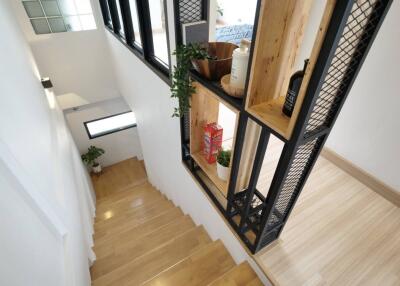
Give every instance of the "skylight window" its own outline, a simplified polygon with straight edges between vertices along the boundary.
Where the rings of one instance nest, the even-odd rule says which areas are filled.
[[[129,111],[124,113],[114,115],[90,121],[84,123],[86,130],[90,139],[96,138],[102,136],[130,128],[136,127],[136,118],[133,112]]]
[[[92,10],[90,3],[90,0],[22,0],[22,2],[33,28],[36,34],[42,34],[57,33],[71,31],[91,30],[96,29],[96,25]]]

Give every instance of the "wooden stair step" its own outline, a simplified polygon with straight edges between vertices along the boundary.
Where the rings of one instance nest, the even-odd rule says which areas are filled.
[[[148,193],[162,195],[162,194],[152,187],[147,184],[145,184],[132,188],[128,189],[128,190],[122,193],[124,194],[116,197],[110,197],[105,200],[101,202],[96,203],[96,208],[102,210],[111,206],[123,206],[130,202],[129,201],[142,195]]]
[[[108,205],[110,206],[99,209],[96,209],[96,218],[95,222],[97,223],[101,221],[109,220],[110,219],[127,213],[131,210],[148,205],[161,200],[166,200],[166,198],[158,193],[148,192],[147,193],[143,193],[138,196],[128,200],[122,204],[123,203]]]
[[[138,179],[133,182],[113,188],[112,190],[108,190],[108,188],[98,187],[99,183],[93,184],[98,186],[95,186],[96,192],[96,196],[100,201],[101,202],[110,198],[111,197],[115,196],[116,197],[120,193],[122,193],[130,190],[131,189],[144,184],[148,184],[148,182],[147,177],[143,177]]]
[[[125,246],[127,244],[132,245],[134,240],[138,240],[147,235],[162,230],[170,225],[174,226],[175,222],[179,221],[183,221],[188,220],[184,216],[180,209],[176,209],[179,211],[172,212],[165,215],[159,216],[145,223],[143,223],[132,229],[122,233],[114,236],[105,243],[95,245],[93,249],[95,253],[98,260],[109,255],[114,254],[115,250]]]
[[[146,178],[146,172],[143,163],[134,158],[130,159],[126,160],[104,168],[102,174],[98,175],[92,175],[92,179],[93,185],[96,191],[97,198],[101,198],[109,196],[109,195],[120,191],[127,187],[132,186],[136,184],[143,183]]]
[[[107,205],[111,203],[114,203],[128,199],[132,196],[134,196],[139,193],[145,191],[149,191],[158,192],[151,184],[146,181],[146,182],[136,186],[128,187],[121,191],[116,192],[107,196],[107,197],[100,198],[96,200],[96,206],[98,207],[102,207],[103,205]]]
[[[109,219],[104,221],[96,222],[94,226],[95,231],[101,230],[107,228],[111,229],[113,227],[120,227],[121,225],[130,221],[143,221],[149,217],[153,217],[158,214],[168,209],[175,207],[172,202],[165,200],[160,200],[148,205],[134,209],[132,209],[117,217]]]
[[[144,282],[156,276],[156,275],[178,263],[189,256],[195,253],[211,242],[211,240],[202,225],[195,228],[173,239],[166,244],[152,250],[136,259],[129,262],[109,273],[100,277],[93,281],[93,286],[109,286],[113,285],[126,286],[135,286],[140,285]]]
[[[261,286],[264,284],[260,280],[257,275],[248,263],[247,261],[236,266],[227,272],[209,285],[210,286]]]
[[[101,239],[108,239],[113,236],[118,235],[128,230],[138,226],[158,216],[163,215],[167,213],[176,208],[174,205],[170,207],[161,209],[154,207],[148,210],[144,217],[140,218],[131,219],[120,221],[119,224],[113,225],[110,227],[106,227],[102,229],[98,229],[95,231],[94,238],[95,241]]]
[[[166,286],[184,286],[189,285],[193,286],[200,285],[207,285],[228,271],[235,266],[235,263],[221,241],[219,240],[204,247],[190,256],[142,285],[151,286],[157,286],[161,285]]]
[[[133,227],[128,227],[128,228],[117,233],[113,232],[109,235],[98,238],[95,239],[95,243],[94,250],[98,257],[97,249],[107,244],[115,245],[114,244],[120,241],[125,241],[129,240],[133,236],[142,236],[146,234],[163,225],[175,220],[184,215],[180,208],[175,207],[153,218],[151,218],[138,225],[134,225]]]
[[[92,268],[91,267],[92,278],[95,279],[112,271],[126,263],[148,252],[157,247],[166,243],[175,237],[186,232],[195,227],[195,224],[189,216],[184,216],[172,222],[148,234],[137,239],[133,239],[130,241],[125,243],[117,244],[113,247],[111,255],[96,260]]]

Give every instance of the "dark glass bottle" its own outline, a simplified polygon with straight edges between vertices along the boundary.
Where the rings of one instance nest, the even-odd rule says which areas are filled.
[[[300,88],[305,72],[307,66],[309,61],[307,58],[304,63],[304,65],[303,70],[298,71],[293,74],[290,79],[289,85],[282,112],[289,117],[292,115],[297,98]]]

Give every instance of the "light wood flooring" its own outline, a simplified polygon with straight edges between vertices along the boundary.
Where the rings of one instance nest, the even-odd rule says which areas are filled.
[[[91,269],[92,285],[98,286],[113,285],[117,286],[138,285],[154,286],[205,285],[218,286],[223,285],[236,286],[243,285],[256,286],[262,284],[247,262],[236,265],[232,258],[220,240],[212,241],[202,226],[196,226],[190,217],[182,213],[182,211],[147,182],[146,175],[142,162],[135,159],[130,159],[106,168],[101,175],[92,177],[97,196],[97,203],[95,227],[95,244],[94,249],[97,259]]]
[[[280,240],[257,254],[256,259],[268,276],[277,285],[336,285],[340,286],[351,285],[379,285],[383,286],[400,285],[400,209],[337,167],[321,156],[317,162],[309,179],[281,235]],[[277,139],[272,139],[267,154],[258,186],[265,195],[271,181],[273,167],[279,157],[282,146]]]

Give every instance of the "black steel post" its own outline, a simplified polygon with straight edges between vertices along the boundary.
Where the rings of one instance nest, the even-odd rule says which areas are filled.
[[[247,219],[256,188],[257,183],[261,170],[263,162],[267,148],[270,136],[270,132],[268,132],[266,128],[262,128],[259,140],[257,147],[254,161],[250,178],[248,187],[246,191],[246,197],[243,210],[242,210],[240,223],[239,227],[241,231],[245,225]]]
[[[123,21],[123,25],[125,30],[125,38],[126,42],[128,45],[132,45],[134,41],[134,34],[132,20],[131,16],[130,5],[128,1],[121,0],[117,0],[115,1],[119,1],[121,9],[121,13]]]
[[[235,150],[234,148],[233,156],[231,159],[231,173],[228,187],[227,200],[227,212],[229,215],[232,211],[232,202],[234,198],[236,184],[237,182],[237,178],[239,171],[240,162],[242,154],[243,146],[244,145],[246,128],[248,119],[242,111],[239,115],[238,126],[237,125],[236,138],[234,144]]]

